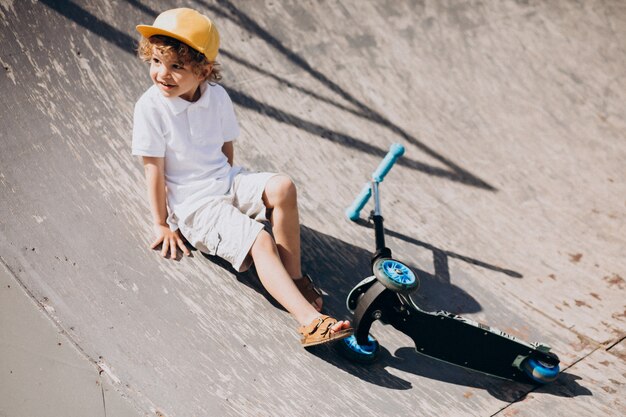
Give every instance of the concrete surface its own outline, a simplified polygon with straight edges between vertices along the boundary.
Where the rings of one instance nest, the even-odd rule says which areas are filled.
[[[91,361],[73,345],[63,330],[58,328],[47,316],[4,265],[0,264],[0,303],[2,310],[0,317],[0,327],[2,334],[0,341],[0,406],[0,416],[5,417],[57,416],[72,417],[100,416],[133,417],[143,415],[138,411],[113,387],[121,381],[109,381],[98,364]]]
[[[317,1],[51,1],[0,0],[0,127],[0,259],[11,282],[19,282],[35,302],[31,311],[52,321],[62,345],[78,348],[77,366],[88,380],[101,369],[110,394],[145,416],[301,416],[312,415],[588,416],[626,414],[625,312],[626,180],[626,3],[619,1]],[[152,238],[142,168],[129,154],[133,103],[150,84],[146,66],[134,57],[136,23],[150,23],[159,10],[182,5],[195,7],[215,18],[222,34],[224,83],[234,101],[242,129],[235,160],[256,169],[288,172],[299,186],[305,269],[325,288],[327,311],[344,317],[344,296],[367,272],[373,230],[343,219],[343,211],[392,142],[404,143],[408,152],[383,183],[382,198],[389,243],[395,254],[417,270],[423,282],[415,301],[426,309],[449,309],[528,340],[548,342],[561,359],[564,371],[555,383],[539,388],[492,378],[415,355],[408,338],[378,323],[372,330],[384,347],[382,361],[368,368],[347,363],[325,348],[308,352],[299,347],[294,321],[267,299],[254,274],[236,274],[220,261],[199,255],[177,262],[167,262],[146,248]],[[29,384],[0,391],[0,405],[18,411],[17,392],[29,394]],[[33,353],[13,350],[17,368],[26,371]],[[58,406],[33,416],[70,416],[67,406]],[[13,303],[1,302],[0,315],[15,318]],[[55,387],[64,396],[75,381],[70,377]],[[7,338],[9,321],[1,321],[3,341]],[[102,412],[102,403],[94,404],[94,414]]]

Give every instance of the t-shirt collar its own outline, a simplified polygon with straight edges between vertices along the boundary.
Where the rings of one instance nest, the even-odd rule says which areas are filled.
[[[189,107],[193,105],[208,108],[210,100],[210,89],[208,89],[208,82],[203,82],[200,86],[201,92],[201,96],[198,101],[192,103],[183,99],[179,97],[167,98],[162,96],[165,102],[173,113],[177,115],[185,111]]]

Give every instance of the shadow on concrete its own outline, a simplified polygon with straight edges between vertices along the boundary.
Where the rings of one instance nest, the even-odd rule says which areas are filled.
[[[301,226],[303,258],[303,266],[328,294],[326,298],[325,305],[333,314],[346,313],[345,298],[354,286],[364,278],[372,275],[371,264],[372,251],[355,246],[333,237],[303,226]],[[443,265],[435,265],[440,275],[432,275],[418,266],[406,263],[419,276],[421,283],[418,300],[422,307],[434,310],[449,309],[461,314],[481,311],[481,306],[471,295],[461,288],[451,283],[448,269],[443,270]]]
[[[217,6],[200,0],[195,0],[199,5],[209,10],[215,15],[230,20],[245,30],[264,40],[267,44],[286,57],[289,61],[308,73],[330,90],[355,106],[357,110],[349,110],[345,107],[302,88],[298,89],[316,99],[331,103],[341,109],[383,126],[421,151],[445,165],[448,169],[441,168],[405,157],[397,162],[402,166],[434,176],[490,191],[498,191],[495,188],[441,155],[397,125],[363,103],[309,64],[305,59],[288,48],[283,43],[228,0],[219,0]],[[382,157],[387,153],[387,149],[383,149],[347,134],[335,131],[318,124],[308,121],[262,102],[241,91],[231,88],[225,82],[232,100],[236,104],[289,125],[296,127],[319,137],[374,156]],[[138,40],[121,31],[69,0],[42,0],[43,4],[126,52],[135,55]],[[267,72],[222,48],[222,54],[237,62],[267,76]],[[132,6],[154,18],[158,12],[136,0],[125,0]],[[274,76],[279,83],[286,81]]]
[[[504,274],[512,278],[520,279],[524,276],[518,272],[495,265],[450,251],[439,248],[431,244],[389,229],[385,229],[385,236],[396,238],[405,242],[427,249],[432,252],[434,274],[426,271],[418,267],[413,269],[420,280],[420,290],[412,296],[421,308],[432,311],[444,309],[459,314],[480,312],[480,305],[464,291],[451,291],[450,288],[458,288],[452,282],[449,267],[449,258],[463,261],[476,266]],[[371,229],[373,234],[373,223],[359,218],[355,223],[363,227]]]
[[[346,296],[354,286],[364,278],[371,275],[371,252],[314,230],[305,226],[301,226],[302,260],[303,270],[312,276],[315,282],[321,287],[325,294],[323,311],[336,317],[351,318],[345,306]],[[439,274],[433,275],[411,264],[407,264],[420,277],[421,283],[419,294],[416,299],[423,308],[433,310],[449,309],[458,314],[480,312],[482,307],[475,299],[461,288],[451,283],[448,270],[436,265]],[[234,275],[238,281],[261,294],[276,307],[282,309],[265,290],[259,280],[253,266],[249,271],[242,273],[235,271],[229,263],[217,257],[201,253],[204,257]]]
[[[321,287],[325,294],[324,301],[324,312],[339,318],[352,318],[345,305],[346,297],[353,287],[364,278],[372,275],[371,266],[371,252],[315,230],[303,225],[301,229],[302,259],[303,270],[312,276],[317,285]],[[435,261],[435,269],[440,272],[433,275],[411,264],[407,264],[422,279],[419,294],[414,297],[421,307],[427,310],[449,310],[459,314],[481,312],[481,306],[474,298],[461,288],[450,282],[447,265],[439,264]],[[253,266],[249,271],[242,273],[235,271],[229,263],[217,257],[202,253],[202,256],[231,273],[240,282],[261,294],[277,308],[282,308],[265,290],[259,280]]]
[[[384,234],[424,248],[433,252],[435,271],[441,271],[441,274],[447,274],[445,277],[449,280],[449,272],[447,267],[448,263],[448,258],[458,259],[470,264],[501,273],[513,278],[523,278],[523,275],[518,272],[487,263],[476,259],[438,248],[430,244],[394,231],[386,229]],[[360,224],[365,225],[373,229],[373,224],[361,221]],[[440,272],[436,272],[435,275],[439,276]]]
[[[149,15],[150,16],[156,17],[159,13],[159,12],[141,3],[140,1],[136,0],[125,0],[127,3],[144,13]]]
[[[513,403],[521,400],[530,393],[540,393],[568,398],[593,395],[591,391],[577,382],[581,377],[570,373],[562,372],[556,381],[547,385],[539,386],[511,381],[495,377],[437,360],[417,353],[413,347],[399,348],[393,355],[382,346],[378,361],[370,365],[361,365],[350,362],[339,355],[332,347],[324,346],[318,346],[308,349],[310,353],[346,372],[366,382],[385,388],[397,390],[408,390],[413,388],[413,383],[391,373],[388,369],[394,369],[428,379],[485,391],[495,398],[508,403]],[[472,392],[468,391],[465,395],[472,396]]]
[[[133,38],[102,20],[78,5],[68,0],[41,0],[41,3],[45,5],[79,25],[116,46],[126,52],[134,54],[135,52],[137,41]],[[139,4],[136,0],[129,3]]]
[[[548,385],[540,386],[509,381],[456,366],[416,353],[414,347],[405,347],[397,350],[393,356],[389,359],[388,366],[402,371],[430,379],[438,380],[448,383],[486,390],[492,396],[506,402],[514,402],[521,399],[530,392],[540,392],[552,395],[566,397],[573,397],[583,395],[591,395],[591,391],[575,382],[581,377],[565,372],[560,374],[558,380]],[[563,390],[562,386],[567,386],[568,390]]]
[[[201,0],[195,0],[198,4],[208,9],[214,14],[231,21],[247,31],[262,39],[269,45],[281,54],[293,64],[305,71],[326,87],[356,107],[362,117],[386,128],[423,152],[448,167],[450,170],[443,169],[405,158],[397,162],[401,165],[432,175],[491,191],[497,191],[494,187],[470,173],[432,149],[397,125],[366,105],[312,66],[302,57],[286,47],[283,43],[228,0],[218,0],[216,6]],[[359,148],[351,137],[337,132],[327,138],[329,131],[317,132],[317,129],[309,130],[312,126],[308,126],[305,130],[343,145],[361,150],[376,156],[383,157],[387,151],[378,148],[367,150],[367,148]],[[264,114],[266,110],[272,111],[268,115],[286,123],[292,124],[300,119],[295,116],[284,114],[288,119],[283,120],[272,115],[274,108],[257,102],[249,97],[241,103],[237,103]],[[297,127],[303,127],[298,124],[293,125]],[[235,54],[229,53],[232,58]],[[237,99],[245,98],[241,96]]]

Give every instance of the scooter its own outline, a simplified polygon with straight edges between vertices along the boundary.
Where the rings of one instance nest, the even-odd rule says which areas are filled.
[[[559,373],[559,359],[546,344],[525,342],[499,330],[446,311],[427,312],[418,307],[409,295],[419,288],[419,279],[406,264],[393,258],[391,251],[385,244],[383,220],[381,210],[379,185],[398,159],[404,154],[405,150],[401,144],[393,144],[388,153],[373,173],[371,178],[345,213],[350,220],[357,221],[361,211],[373,195],[375,206],[368,219],[374,223],[376,249],[371,261],[373,275],[362,280],[350,292],[346,300],[347,307],[353,314],[354,335],[337,342],[335,346],[343,356],[358,363],[370,364],[377,360],[380,352],[379,341],[369,333],[372,324],[377,320],[392,326],[412,339],[418,353],[446,362],[493,376],[527,383],[544,384],[555,380]]]

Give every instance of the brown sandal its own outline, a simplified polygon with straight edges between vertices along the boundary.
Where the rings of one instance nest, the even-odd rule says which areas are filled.
[[[316,287],[311,278],[308,274],[304,274],[302,278],[297,279],[293,280],[296,286],[300,291],[306,300],[315,307],[315,303],[318,298],[322,298],[323,295],[320,289]]]
[[[333,332],[331,328],[337,321],[337,320],[326,315],[321,315],[315,319],[307,326],[301,326],[298,330],[299,333],[303,335],[300,343],[305,347],[312,346],[342,339],[348,337],[353,334],[353,329],[351,328],[340,330]]]

